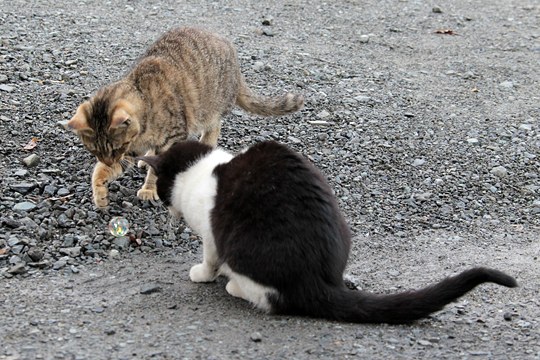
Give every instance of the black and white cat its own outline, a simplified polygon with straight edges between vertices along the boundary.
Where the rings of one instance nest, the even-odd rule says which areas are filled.
[[[203,262],[190,268],[190,279],[195,282],[212,282],[220,275],[225,275],[229,280],[225,288],[229,294],[249,301],[259,308],[277,314],[303,315],[358,323],[406,323],[428,316],[484,282],[491,282],[508,287],[518,286],[514,278],[497,270],[486,268],[473,268],[423,289],[390,295],[379,295],[348,289],[344,283],[343,276],[350,248],[351,234],[329,186],[322,175],[309,161],[285,146],[272,141],[258,143],[236,156],[195,141],[185,141],[177,144],[160,156],[140,158],[154,168],[158,178],[157,189],[159,197],[175,215],[184,217],[189,226],[203,237]]]

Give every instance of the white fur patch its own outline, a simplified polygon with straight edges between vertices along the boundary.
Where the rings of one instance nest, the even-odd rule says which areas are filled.
[[[229,280],[226,287],[228,293],[233,296],[241,298],[250,302],[258,308],[268,312],[272,310],[272,306],[268,299],[268,295],[276,295],[279,293],[276,289],[259,284],[248,277],[235,272],[225,263],[220,268],[220,274],[227,276]]]
[[[172,192],[171,205],[175,214],[182,214],[189,226],[202,236],[205,240],[209,238],[213,241],[210,219],[210,212],[214,207],[217,190],[217,180],[212,174],[215,167],[220,164],[229,162],[234,156],[221,149],[215,149],[193,165],[186,171],[177,175],[175,181]]]

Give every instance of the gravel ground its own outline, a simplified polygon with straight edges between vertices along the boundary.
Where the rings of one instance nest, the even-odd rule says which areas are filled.
[[[253,358],[427,358],[540,359],[540,267],[538,257],[540,250],[540,5],[534,0],[451,1],[444,4],[410,0],[321,2],[302,0],[252,3],[244,0],[220,1],[35,1],[2,1],[0,20],[0,307],[0,359]],[[348,273],[361,287],[369,291],[390,292],[419,287],[474,265],[492,265],[517,277],[521,288],[508,290],[486,284],[433,317],[410,326],[354,325],[291,317],[269,317],[226,295],[223,281],[208,286],[188,282],[188,269],[201,256],[200,239],[180,221],[172,221],[161,204],[140,202],[135,195],[145,176],[135,168],[111,185],[111,207],[106,213],[93,208],[89,183],[94,160],[73,135],[56,126],[58,121],[69,119],[80,102],[99,87],[119,78],[152,41],[167,29],[180,25],[198,25],[221,33],[235,42],[248,83],[265,95],[291,91],[304,93],[307,105],[301,112],[282,118],[261,118],[236,110],[224,119],[221,145],[235,152],[264,138],[285,142],[308,157],[326,174],[356,235]],[[109,219],[120,214],[131,222],[130,236],[115,238],[106,231]]]

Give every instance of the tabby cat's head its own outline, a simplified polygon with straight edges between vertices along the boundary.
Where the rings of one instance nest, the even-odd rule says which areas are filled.
[[[123,99],[112,99],[107,93],[98,95],[80,105],[72,119],[64,125],[67,129],[74,131],[78,135],[86,149],[98,158],[98,160],[109,166],[121,160],[126,152],[130,150],[130,145],[140,132],[140,126],[137,117],[137,111],[133,102]]]

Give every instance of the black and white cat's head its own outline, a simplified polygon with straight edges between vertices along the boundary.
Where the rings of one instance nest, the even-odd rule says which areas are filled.
[[[157,177],[157,193],[162,202],[169,208],[172,203],[172,196],[176,178],[178,174],[182,173],[189,169],[192,165],[212,151],[212,147],[197,141],[183,141],[173,145],[165,152],[156,156],[148,156],[138,157],[138,159],[143,161],[147,164],[152,167]]]

